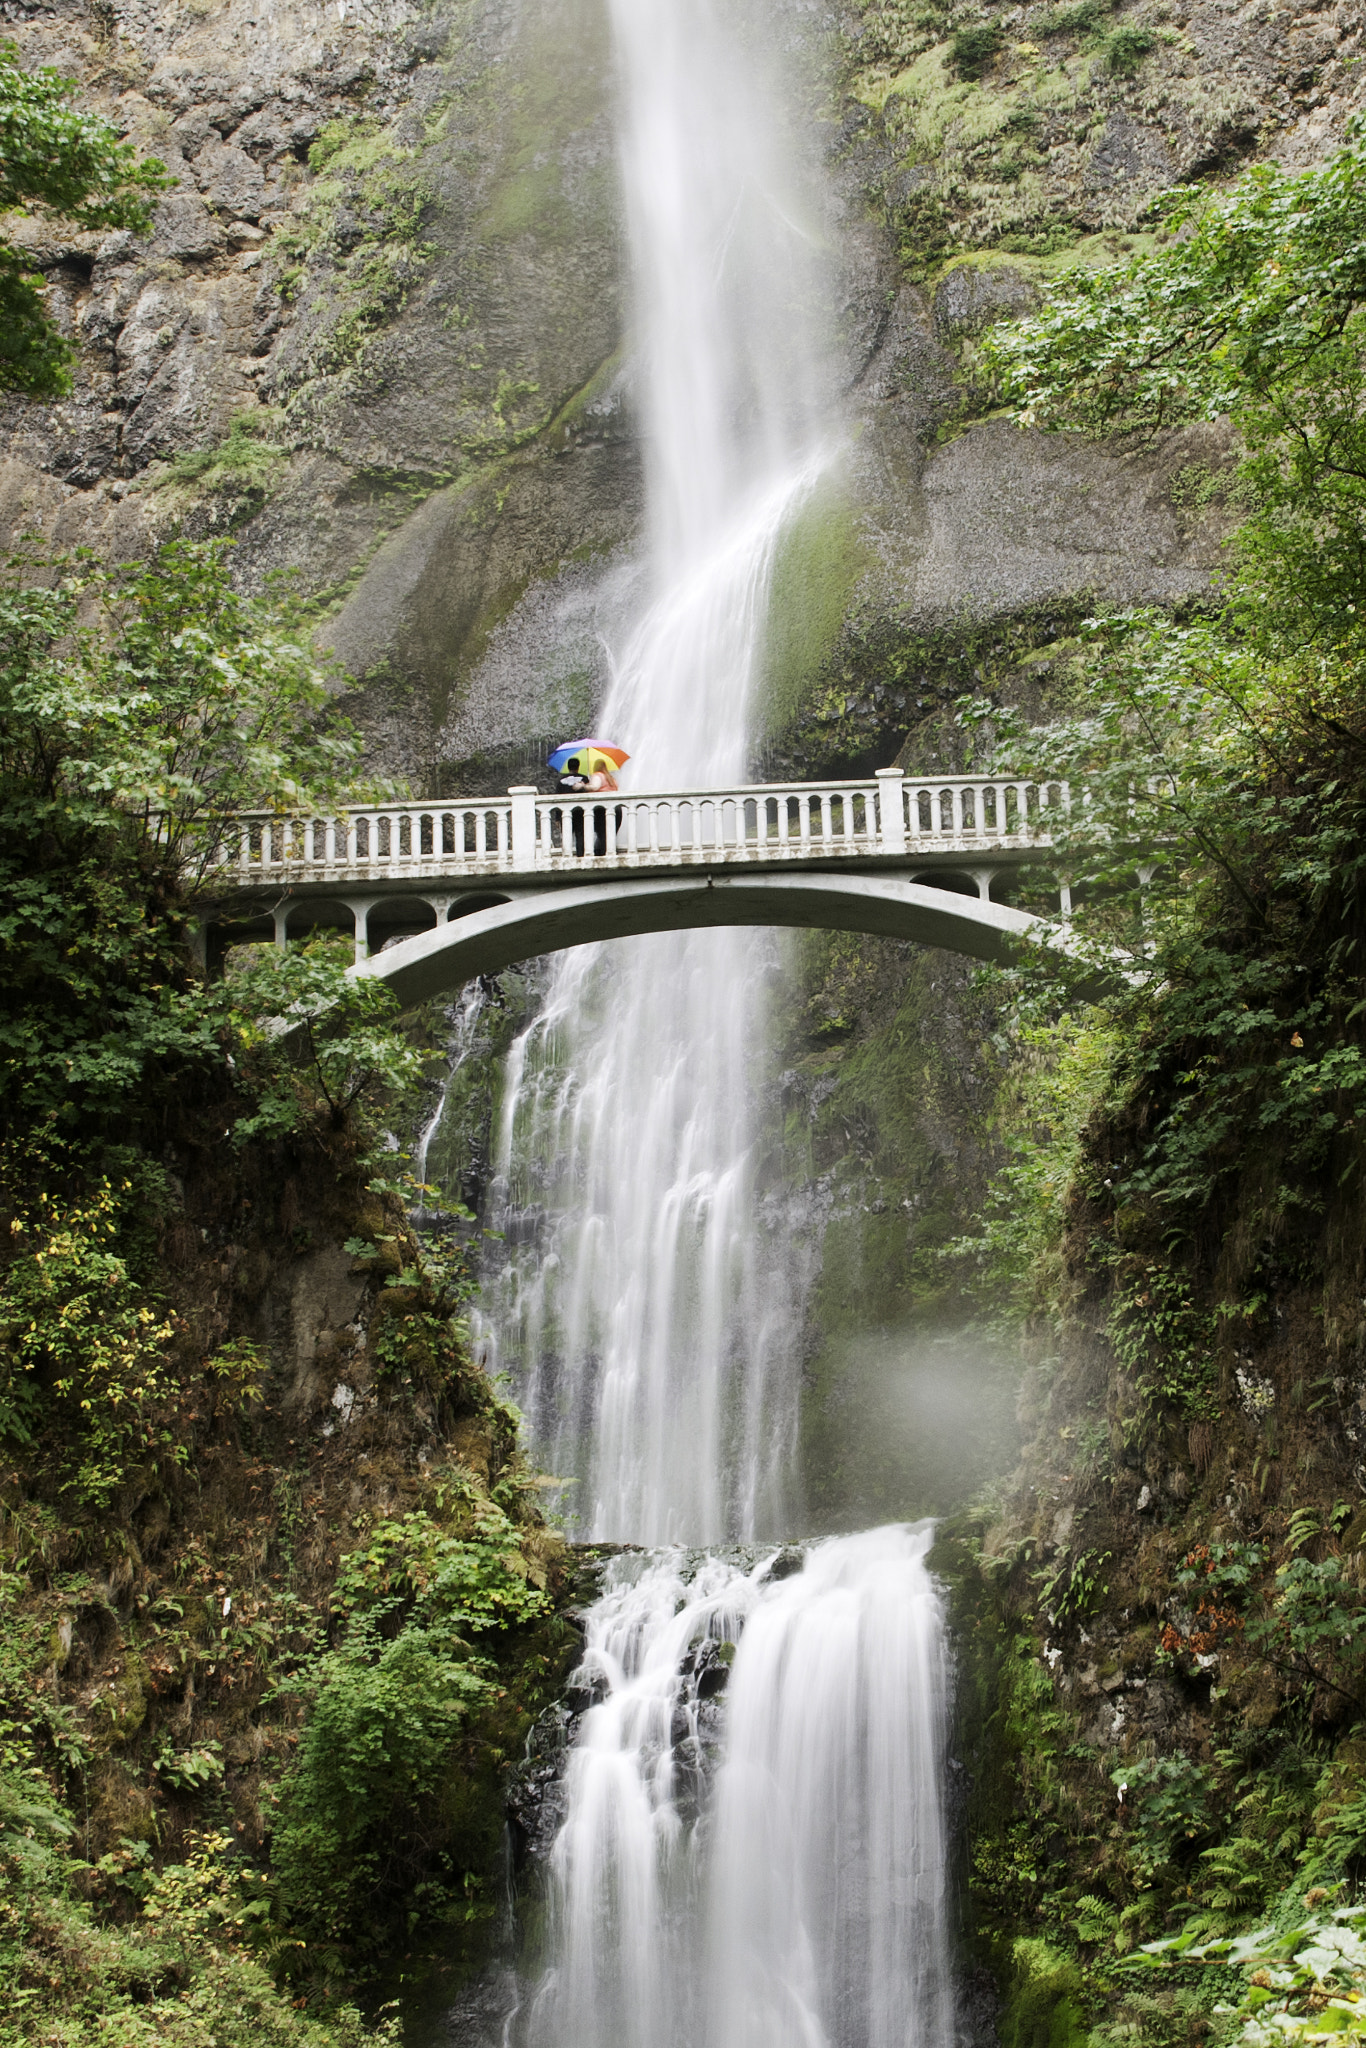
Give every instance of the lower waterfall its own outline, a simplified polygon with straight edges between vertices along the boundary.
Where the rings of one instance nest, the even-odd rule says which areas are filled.
[[[945,1888],[944,1758],[948,1678],[942,1603],[926,1565],[932,1527],[892,1525],[761,1558],[673,1550],[614,1559],[587,1623],[587,1647],[574,1687],[591,1696],[567,1762],[563,1821],[548,1859],[549,1907],[544,1966],[510,2033],[528,2048],[946,2048],[954,2033]]]

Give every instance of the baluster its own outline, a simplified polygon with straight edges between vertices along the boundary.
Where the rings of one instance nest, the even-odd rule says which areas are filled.
[[[962,837],[964,833],[964,825],[963,802],[964,793],[961,785],[955,785],[952,790],[952,807],[953,835],[956,839]]]

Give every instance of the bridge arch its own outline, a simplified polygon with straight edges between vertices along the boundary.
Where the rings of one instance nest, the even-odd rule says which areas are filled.
[[[406,1007],[538,955],[612,938],[717,926],[796,927],[854,931],[901,939],[1004,965],[1019,959],[1032,943],[1070,950],[1066,928],[1048,919],[988,900],[887,875],[810,872],[747,875],[705,874],[655,879],[609,877],[582,886],[518,891],[510,899],[437,926],[358,963],[353,973],[372,975],[388,984]]]

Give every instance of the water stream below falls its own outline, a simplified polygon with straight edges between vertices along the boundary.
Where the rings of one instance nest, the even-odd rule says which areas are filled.
[[[941,1601],[924,1564],[931,1529],[897,1526],[826,1540],[807,1551],[759,1560],[664,1550],[615,1560],[592,1614],[577,1687],[595,1697],[576,1729],[561,1795],[565,1816],[548,1859],[549,1913],[546,1967],[508,2028],[517,2048],[945,2048],[954,2033],[944,1890],[943,1762],[947,1685]]]

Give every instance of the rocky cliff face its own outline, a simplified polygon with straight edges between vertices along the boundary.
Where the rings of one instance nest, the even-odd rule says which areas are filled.
[[[638,514],[605,25],[596,0],[548,0],[537,6],[378,4],[15,5],[5,10],[25,60],[77,76],[88,99],[177,174],[151,237],[69,235],[42,221],[22,226],[60,321],[80,344],[80,376],[66,402],[6,408],[0,514],[8,528],[130,553],[170,526],[236,533],[243,578],[297,569],[328,643],[359,683],[380,751],[420,786],[469,778],[471,758],[517,749],[594,695],[596,654],[577,625],[601,598],[602,564],[629,548]],[[962,239],[1012,245],[990,184],[953,184],[971,124],[1011,137],[1030,93],[1102,127],[1081,174],[1068,180],[1079,146],[1028,130],[1063,240],[1117,213],[1093,193],[1123,186],[1129,210],[1195,161],[1127,138],[1149,77],[1116,78],[1066,30],[1044,44],[1057,76],[1026,55],[1034,10],[1020,10],[1001,77],[955,81],[938,28],[911,30],[891,8],[835,20],[792,6],[778,16],[815,102],[810,128],[832,174],[833,287],[853,454],[806,547],[822,558],[824,609],[784,641],[784,722],[796,723],[852,609],[924,618],[1009,610],[1087,586],[1116,596],[1168,598],[1197,588],[1212,564],[1211,541],[1172,505],[1167,485],[1192,458],[1111,457],[986,424],[935,450],[932,436],[958,408],[953,347],[996,309],[1027,302],[1040,258],[957,262],[928,290],[928,240],[909,225],[930,173],[960,200]],[[1231,23],[1213,7],[1156,57],[1169,95],[1225,69]],[[1244,71],[1254,100],[1267,30],[1249,22]],[[1297,148],[1330,133],[1337,100],[1295,134]],[[984,170],[1010,180],[998,148]]]
[[[602,681],[599,625],[630,583],[640,492],[610,110],[610,56],[600,0],[98,0],[6,1],[3,14],[27,64],[52,64],[178,176],[146,241],[21,224],[57,316],[80,347],[76,388],[61,404],[9,403],[1,416],[0,525],[130,555],[167,530],[233,534],[243,582],[294,569],[382,764],[422,789],[497,788],[526,767],[541,734],[589,717]],[[1175,180],[1224,175],[1259,150],[1302,162],[1332,146],[1350,112],[1360,18],[1349,3],[1295,14],[1216,1],[929,9],[777,0],[776,23],[809,106],[806,128],[824,166],[846,454],[788,539],[779,566],[762,750],[776,768],[954,759],[953,695],[975,685],[1042,702],[1054,644],[1092,599],[1173,602],[1197,596],[1217,567],[1226,440],[1215,424],[1140,450],[1030,434],[973,412],[970,339],[997,312],[1022,308],[1060,260],[1109,261],[1151,231],[1151,200]],[[818,1390],[835,1330],[894,1326],[938,1299],[926,1249],[958,1227],[989,1153],[989,1028],[955,963],[914,962],[892,947],[841,942],[804,953],[788,1006],[794,1043],[782,1114],[800,1139],[782,1171],[815,1161],[834,1221],[813,1353]],[[824,1419],[810,1457],[830,1513],[850,1498],[838,1420]],[[879,1481],[864,1489],[879,1512],[916,1506]]]

